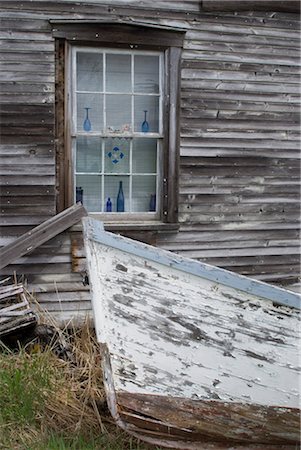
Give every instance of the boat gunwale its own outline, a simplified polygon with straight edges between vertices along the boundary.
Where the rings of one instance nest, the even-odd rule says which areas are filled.
[[[279,305],[301,309],[301,295],[297,293],[257,280],[214,266],[173,253],[167,251],[141,242],[135,241],[126,237],[109,232],[105,230],[103,222],[89,217],[82,218],[84,232],[87,238],[99,243],[162,265],[214,282],[257,296],[261,298],[270,300]]]

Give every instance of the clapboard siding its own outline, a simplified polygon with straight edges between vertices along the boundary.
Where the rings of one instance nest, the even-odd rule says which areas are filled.
[[[149,239],[160,247],[266,281],[289,284],[299,277],[300,157],[299,122],[300,118],[300,26],[298,14],[273,11],[243,11],[207,12],[200,9],[201,2],[194,0],[171,1],[155,0],[25,1],[21,2],[3,0],[0,9],[0,109],[1,131],[0,159],[1,223],[0,245],[8,244],[21,234],[55,214],[57,191],[62,188],[56,179],[55,137],[55,47],[50,20],[73,19],[89,21],[108,20],[142,22],[187,30],[181,62],[181,122],[179,201],[179,232],[161,233]],[[18,277],[24,276],[42,303],[55,316],[68,320],[76,315],[82,318],[90,312],[89,289],[82,284],[83,273],[72,273],[73,269],[84,272],[85,262],[83,248],[74,248],[72,233],[65,232],[1,271],[3,277],[16,271]]]
[[[266,20],[264,26],[258,27],[259,18],[247,16],[240,21],[229,15],[218,17],[202,17],[187,33],[183,52],[182,73],[182,126],[179,217],[181,228],[178,236],[159,237],[158,245],[188,257],[195,258],[268,281],[277,281],[280,271],[283,281],[299,276],[299,240],[298,223],[300,215],[299,196],[300,185],[299,144],[299,77],[300,58],[298,37],[295,33],[296,23],[290,25]],[[266,229],[271,236],[270,240],[263,237]],[[208,230],[215,236],[208,242]]]

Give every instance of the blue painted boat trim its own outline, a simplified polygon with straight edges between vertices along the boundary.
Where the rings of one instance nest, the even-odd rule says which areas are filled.
[[[274,303],[301,309],[301,296],[297,293],[293,292],[256,280],[213,266],[198,261],[183,257],[174,253],[136,241],[105,231],[102,222],[88,217],[83,218],[84,233],[87,238],[110,247],[118,249],[124,252],[138,256],[144,259],[152,261],[208,280],[222,284],[229,287],[243,291],[262,298],[272,300]]]

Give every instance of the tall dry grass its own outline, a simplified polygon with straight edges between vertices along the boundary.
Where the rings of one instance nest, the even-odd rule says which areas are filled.
[[[3,346],[0,352],[0,449],[15,450],[102,450],[140,450],[152,448],[137,441],[116,428],[107,409],[102,377],[100,350],[93,330],[88,321],[79,329],[66,332],[56,329],[49,344],[36,339],[15,351],[11,351]],[[62,344],[68,357],[64,359],[56,354],[58,346],[61,351]]]

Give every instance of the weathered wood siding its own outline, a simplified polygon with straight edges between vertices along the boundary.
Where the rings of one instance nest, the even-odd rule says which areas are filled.
[[[286,16],[254,13],[243,18],[230,15],[204,16],[187,31],[182,67],[182,128],[180,194],[180,211],[181,231],[178,235],[161,239],[159,244],[168,249],[249,275],[270,281],[297,276],[299,272],[298,258],[299,244],[296,226],[299,216],[299,164],[298,77],[299,71],[298,24]]]
[[[200,2],[195,0],[169,1],[157,0],[97,1],[22,1],[4,1],[0,5],[0,46],[1,76],[0,89],[1,117],[1,210],[0,245],[4,245],[34,226],[55,214],[56,192],[60,189],[55,176],[55,43],[51,33],[50,19],[129,20],[178,27],[187,29],[182,59],[180,188],[179,197],[180,232],[157,234],[157,245],[173,251],[267,281],[285,283],[293,281],[299,276],[299,161],[299,15],[285,12],[200,12]],[[2,271],[3,275],[16,272],[29,278],[29,283],[38,283],[39,297],[44,304],[59,299],[63,303],[53,302],[50,307],[59,310],[77,309],[89,310],[89,294],[81,284],[82,274],[72,273],[71,240],[70,233],[64,233]]]

